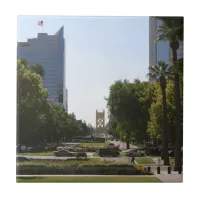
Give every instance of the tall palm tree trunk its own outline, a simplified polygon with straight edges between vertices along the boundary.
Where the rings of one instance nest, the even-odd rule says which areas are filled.
[[[166,95],[165,87],[161,86],[162,92],[163,108],[164,124],[163,138],[162,142],[163,140],[163,149],[164,161],[164,165],[169,165],[169,161],[168,146],[168,135],[169,137],[168,130],[169,130],[168,123],[167,110]]]
[[[175,93],[176,111],[176,129],[175,146],[175,169],[177,169],[182,166],[181,155],[182,134],[181,131],[181,104],[180,91],[179,76],[179,72],[176,68],[174,71],[175,71],[174,77]],[[177,61],[177,50],[176,48],[172,48],[173,59],[173,63],[174,67],[176,67],[175,65]]]

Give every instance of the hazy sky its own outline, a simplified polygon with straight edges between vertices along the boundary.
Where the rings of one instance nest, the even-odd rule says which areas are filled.
[[[44,22],[43,32],[50,34],[55,34],[60,27],[64,25],[64,34],[66,42],[66,73],[68,93],[68,109],[69,113],[74,112],[78,119],[82,119],[95,126],[95,119],[96,109],[101,110],[106,109],[106,122],[107,120],[107,115],[106,102],[103,98],[108,96],[109,92],[109,87],[115,80],[124,79],[134,80],[135,78],[139,78],[141,80],[147,80],[146,75],[148,72],[148,51],[149,45],[148,41],[149,37],[149,30],[148,17],[66,17],[22,16],[18,18],[18,32],[17,41],[27,41],[28,38],[36,38],[38,32],[42,32],[42,28],[36,24],[39,20],[43,20]]]

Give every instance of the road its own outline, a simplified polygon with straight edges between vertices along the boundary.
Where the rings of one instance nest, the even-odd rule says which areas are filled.
[[[130,162],[130,158],[125,156],[117,157],[105,157],[93,156],[93,153],[89,152],[87,152],[88,159],[89,158],[100,158],[102,160],[114,160],[120,162]],[[52,160],[50,159],[55,160],[63,160],[76,159],[76,157],[64,157],[48,156],[39,156],[25,155],[25,157],[32,159],[45,159]],[[118,145],[120,145],[120,149],[125,150],[126,150],[126,143],[119,141],[114,141],[108,140],[108,143],[113,143],[117,146]],[[130,145],[130,149],[131,148],[137,147],[138,146]]]
[[[116,145],[121,145],[119,147],[121,148],[119,149],[125,150],[126,148],[126,143],[121,141],[114,141],[108,140],[108,143],[114,143],[114,145],[118,146]],[[137,146],[133,145],[130,144],[130,148],[137,148]]]

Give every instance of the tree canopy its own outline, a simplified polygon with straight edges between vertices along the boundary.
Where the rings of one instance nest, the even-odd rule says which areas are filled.
[[[40,65],[36,65],[28,67],[26,60],[22,60],[18,59],[17,62],[17,81],[18,79],[17,89],[18,93],[17,98],[17,121],[18,125],[17,134],[17,144],[38,144],[48,142],[55,142],[66,141],[70,140],[75,136],[85,136],[89,134],[91,130],[86,123],[81,120],[77,120],[74,114],[66,113],[62,105],[48,101],[48,91],[43,86],[41,76],[45,75],[44,74],[44,68]]]

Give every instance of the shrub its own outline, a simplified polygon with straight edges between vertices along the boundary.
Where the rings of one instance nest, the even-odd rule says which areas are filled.
[[[29,162],[21,162],[17,163],[17,173],[20,174],[50,174],[54,175],[59,174],[74,174],[78,173],[79,174],[97,174],[101,175],[105,174],[116,175],[129,175],[133,174],[140,175],[149,175],[153,174],[149,172],[143,167],[137,165],[135,169],[132,164],[128,163],[109,161],[106,160],[102,161],[97,158],[93,158],[95,159],[90,159],[84,160],[86,159],[72,160],[47,160],[45,161],[41,160],[37,160]],[[94,169],[89,170],[84,167],[91,167]]]
[[[136,175],[153,175],[153,173],[152,172],[148,172],[147,169],[142,166],[140,166],[136,165]]]

